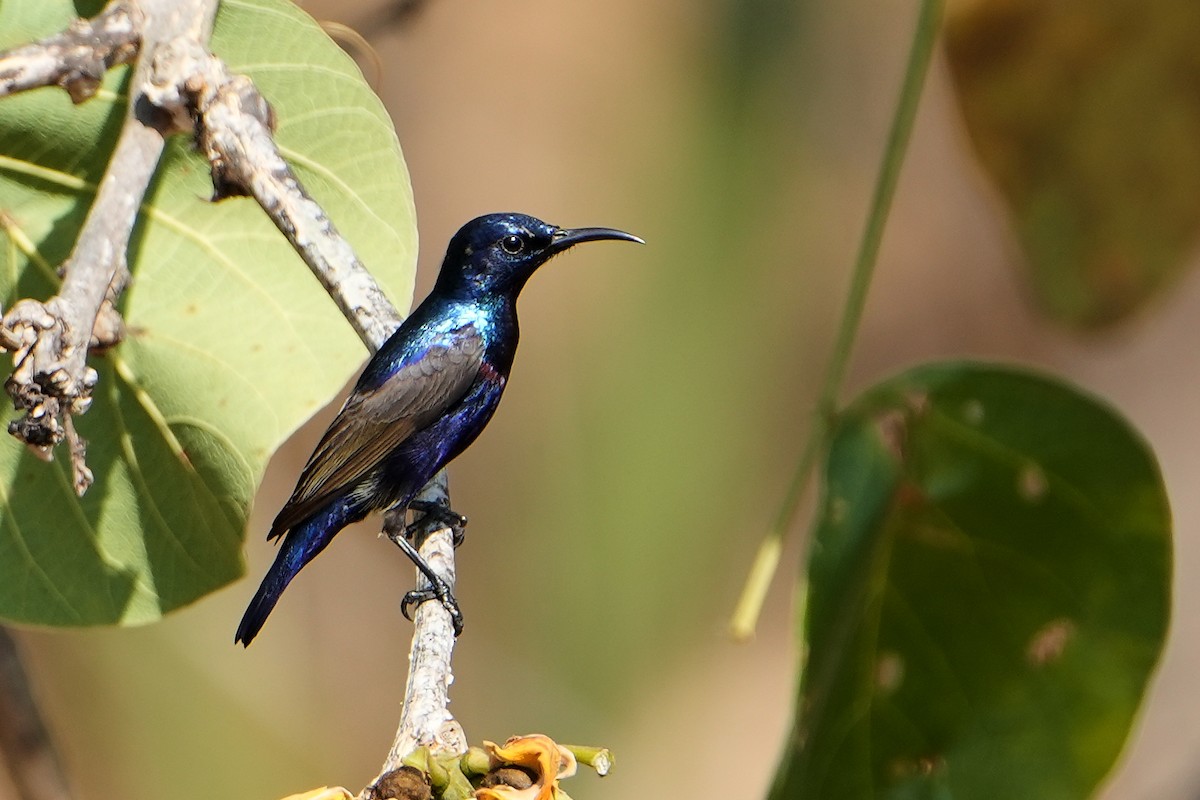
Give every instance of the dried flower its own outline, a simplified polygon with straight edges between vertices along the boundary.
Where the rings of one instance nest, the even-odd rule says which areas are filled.
[[[557,800],[564,795],[559,788],[559,781],[575,774],[577,766],[576,758],[570,751],[541,734],[509,738],[502,747],[485,740],[484,747],[488,755],[491,767],[489,775],[503,776],[502,771],[518,768],[519,773],[529,777],[530,785],[519,788],[498,782],[494,785],[481,787],[475,793],[476,800]]]

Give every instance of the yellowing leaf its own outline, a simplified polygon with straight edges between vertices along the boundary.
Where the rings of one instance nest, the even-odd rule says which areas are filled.
[[[968,133],[983,166],[1002,196],[1027,259],[1030,282],[1039,304],[1058,320],[1080,327],[1104,326],[1128,316],[1178,276],[1200,241],[1200,39],[1200,14],[1194,0],[1062,0],[962,0],[950,4],[946,27],[946,50]]]

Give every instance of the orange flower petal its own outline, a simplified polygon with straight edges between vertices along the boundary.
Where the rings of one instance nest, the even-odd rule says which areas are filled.
[[[475,794],[476,800],[557,800],[559,793],[558,780],[574,775],[577,768],[576,759],[571,752],[561,747],[548,737],[540,734],[534,734],[526,736],[511,737],[502,747],[486,740],[483,747],[488,754],[492,770],[505,765],[519,766],[534,773],[534,784],[526,789],[498,786],[478,789]]]

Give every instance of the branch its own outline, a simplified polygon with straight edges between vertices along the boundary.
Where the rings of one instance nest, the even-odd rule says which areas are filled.
[[[60,761],[35,703],[26,673],[22,666],[16,644],[8,630],[0,626],[0,746],[8,773],[21,800],[64,800],[71,795]]]
[[[399,726],[391,749],[374,786],[388,773],[401,767],[403,758],[421,746],[428,746],[433,751],[447,751],[462,755],[467,749],[466,737],[461,727],[448,710],[449,701],[448,690],[452,681],[451,658],[455,637],[451,616],[439,602],[425,602],[414,613],[414,634],[409,657],[409,672]],[[418,545],[421,554],[440,577],[453,589],[455,577],[453,533],[448,529],[441,527],[428,532]],[[448,489],[443,471],[423,491],[420,498],[449,508]],[[394,531],[404,526],[404,511],[395,509],[385,517],[385,529]],[[432,588],[430,582],[418,572],[417,590]]]
[[[364,32],[368,40],[398,30],[403,30],[413,22],[429,5],[428,0],[388,0],[369,9],[349,27],[354,31]]]
[[[161,123],[139,99],[150,75],[148,58],[180,37],[195,41],[208,38],[217,0],[130,0],[129,4],[118,2],[107,8],[108,22],[78,23],[67,32],[40,45],[21,47],[0,58],[0,65],[16,60],[39,65],[43,59],[32,55],[36,49],[73,55],[78,63],[88,62],[85,44],[67,44],[89,30],[125,30],[124,26],[140,22],[140,46],[126,42],[109,51],[104,41],[93,49],[92,58],[103,60],[101,53],[143,53],[134,72],[129,107],[119,139],[72,253],[60,268],[65,278],[58,294],[45,302],[27,299],[15,303],[3,320],[8,336],[21,344],[14,352],[14,372],[4,385],[17,410],[26,414],[10,423],[9,431],[48,460],[51,448],[66,437],[70,447],[75,489],[82,496],[93,480],[85,461],[86,443],[75,431],[71,416],[88,410],[98,375],[85,361],[104,302],[112,306],[127,274],[125,258],[136,216],[165,144]],[[69,64],[57,70],[30,70],[22,74],[43,78],[43,83],[64,81],[82,91]],[[111,314],[101,318],[111,328]]]
[[[97,373],[86,366],[87,348],[108,345],[120,334],[119,320],[101,311],[114,303],[127,277],[125,255],[134,220],[168,133],[193,132],[212,169],[215,200],[237,194],[253,196],[309,266],[369,349],[374,353],[401,322],[400,315],[317,202],[309,196],[278,151],[272,137],[273,111],[249,78],[231,73],[205,46],[218,0],[114,0],[100,16],[38,44],[0,54],[0,81],[8,79],[11,91],[56,83],[84,97],[102,73],[99,67],[140,54],[132,85],[130,110],[115,153],[75,248],[64,266],[66,277],[59,295],[44,303],[25,299],[11,309],[0,332],[0,345],[11,344],[17,369],[6,385],[26,417],[15,425],[23,439],[48,454],[50,446],[66,438],[70,441],[80,494],[91,480],[83,461],[83,441],[75,434],[71,417],[88,407]],[[451,657],[455,639],[449,615],[439,603],[423,603],[416,611],[409,681],[399,729],[383,772],[390,772],[408,752],[422,745],[460,753],[467,749],[461,730],[448,711]],[[427,534],[419,551],[448,583],[454,585],[453,536],[445,529]],[[449,504],[444,471],[421,493],[421,498]],[[386,524],[403,524],[403,509],[393,509]],[[61,56],[57,63],[47,63],[50,50]],[[77,53],[76,66],[66,60],[66,53]]]
[[[381,346],[402,318],[319,204],[310,197],[279,152],[272,136],[274,121],[272,109],[248,77],[231,73],[222,60],[198,46],[165,51],[156,61],[156,70],[164,74],[150,94],[153,103],[165,108],[187,107],[196,121],[197,144],[211,165],[215,200],[236,195],[252,196],[296,249],[372,353]],[[190,76],[183,83],[172,79],[177,73]]]
[[[401,317],[320,206],[308,194],[280,154],[272,136],[274,117],[269,105],[248,77],[231,73],[223,61],[199,47],[164,52],[155,67],[167,74],[190,74],[188,81],[157,80],[152,101],[167,108],[186,103],[195,119],[198,145],[211,164],[215,199],[241,194],[253,197],[299,253],[369,349],[374,353],[399,325]],[[397,734],[380,777],[399,767],[401,759],[419,746],[462,753],[466,750],[465,735],[448,710],[448,688],[452,680],[451,661],[455,638],[449,615],[439,603],[423,603],[416,611],[406,695]],[[454,556],[451,531],[443,529],[430,533],[419,545],[420,553],[449,585],[454,585]],[[443,470],[419,496],[449,506],[447,480]],[[385,518],[385,526],[404,526],[405,509],[392,509]],[[425,586],[425,578],[418,573],[418,588]]]
[[[68,92],[73,102],[80,103],[93,96],[105,72],[113,66],[130,62],[137,54],[145,21],[140,6],[134,1],[114,0],[93,20],[77,20],[65,31],[35,43],[12,49],[0,55],[0,97],[30,89],[53,85],[59,86]]]

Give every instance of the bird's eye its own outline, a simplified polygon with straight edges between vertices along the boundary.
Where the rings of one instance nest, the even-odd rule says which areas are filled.
[[[517,235],[510,235],[503,238],[500,243],[503,250],[510,255],[515,255],[521,253],[525,247],[525,242],[523,238]]]

